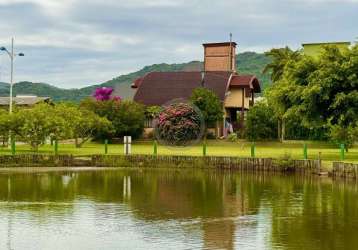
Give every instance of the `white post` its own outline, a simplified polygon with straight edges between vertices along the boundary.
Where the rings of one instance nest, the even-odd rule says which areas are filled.
[[[126,155],[130,155],[131,153],[131,136],[124,136],[124,154]]]

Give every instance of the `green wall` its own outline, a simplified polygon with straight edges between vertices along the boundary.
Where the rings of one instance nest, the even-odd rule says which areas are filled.
[[[303,48],[303,51],[305,55],[313,56],[314,57],[318,57],[320,54],[322,50],[323,46],[330,45],[334,45],[338,47],[340,49],[346,49],[350,46],[350,42],[332,42],[330,43],[318,43],[302,44]]]

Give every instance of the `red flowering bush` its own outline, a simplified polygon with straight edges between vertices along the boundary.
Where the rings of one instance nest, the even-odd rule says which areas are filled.
[[[176,103],[165,107],[162,111],[158,114],[156,124],[156,135],[158,139],[168,145],[177,146],[184,146],[200,138],[202,134],[202,120],[199,112],[190,105],[185,103]]]

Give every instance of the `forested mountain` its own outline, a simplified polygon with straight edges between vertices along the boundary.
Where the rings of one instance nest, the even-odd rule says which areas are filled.
[[[42,96],[49,96],[55,101],[73,101],[78,102],[82,99],[91,95],[96,87],[101,86],[115,87],[116,91],[116,94],[125,99],[131,98],[135,92],[130,87],[133,80],[146,74],[153,71],[191,71],[200,70],[202,67],[202,62],[193,61],[188,63],[174,64],[165,64],[165,63],[146,66],[138,71],[117,77],[113,79],[98,85],[94,85],[78,89],[63,89],[44,83],[22,82],[16,83],[14,86],[14,95],[24,94]],[[263,54],[252,52],[245,52],[237,55],[237,68],[239,73],[248,74],[255,74],[260,80],[264,89],[270,82],[269,79],[269,75],[263,75],[262,71],[266,64],[271,60]],[[0,83],[0,96],[7,96],[9,93],[9,85],[5,83]]]

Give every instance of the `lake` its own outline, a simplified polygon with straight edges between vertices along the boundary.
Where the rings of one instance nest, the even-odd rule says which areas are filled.
[[[341,181],[333,181],[328,178],[258,174],[209,170],[171,169],[109,169],[92,171],[32,172],[0,172],[0,249],[191,249],[316,249],[358,249],[358,187],[356,183],[345,183]]]

